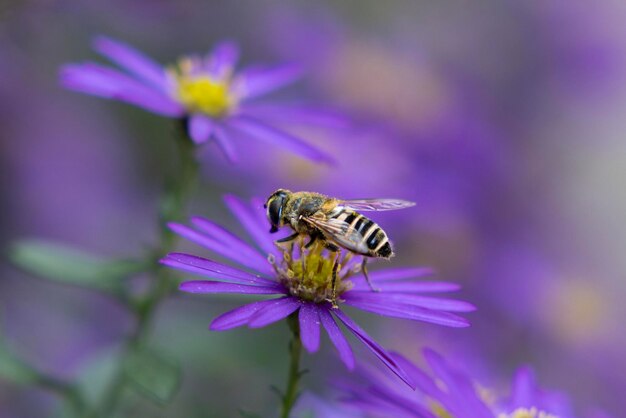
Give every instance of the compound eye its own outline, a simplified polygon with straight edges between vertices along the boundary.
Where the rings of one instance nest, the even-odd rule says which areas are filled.
[[[268,216],[270,221],[273,226],[280,226],[282,215],[282,210],[284,198],[278,197],[274,199],[269,203]]]

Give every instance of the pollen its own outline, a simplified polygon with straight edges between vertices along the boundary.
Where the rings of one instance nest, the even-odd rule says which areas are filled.
[[[174,96],[191,112],[200,112],[212,117],[220,117],[230,112],[236,106],[237,102],[236,98],[232,91],[231,87],[230,76],[227,74],[219,78],[213,77],[193,60],[189,59],[181,59],[176,67],[171,68],[168,72],[174,83]]]
[[[510,413],[506,414],[499,414],[497,418],[559,418],[555,415],[551,414],[541,411],[534,407],[530,408],[519,408]]]
[[[322,245],[316,244],[307,250],[302,246],[291,245],[288,249],[280,248],[283,252],[283,261],[277,264],[276,260],[270,260],[276,271],[280,281],[289,291],[291,295],[301,299],[317,303],[330,302],[336,304],[337,297],[352,287],[352,283],[348,279],[351,274],[355,273],[358,269],[347,267],[350,262],[351,256],[349,255],[340,260],[338,254],[325,251]],[[335,279],[333,284],[333,270],[335,270]]]

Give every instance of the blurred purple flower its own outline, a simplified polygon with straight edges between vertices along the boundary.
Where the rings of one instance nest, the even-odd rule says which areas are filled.
[[[236,136],[257,140],[280,147],[316,162],[332,162],[328,155],[298,138],[267,123],[268,115],[279,114],[293,110],[283,105],[253,102],[259,97],[291,83],[299,77],[300,71],[296,66],[286,65],[271,67],[250,67],[234,72],[239,55],[239,48],[231,42],[220,42],[207,57],[191,56],[182,58],[174,65],[165,68],[140,52],[125,44],[105,37],[97,37],[94,42],[94,50],[121,67],[125,72],[92,62],[64,65],[60,74],[62,85],[69,89],[97,96],[126,102],[160,115],[184,120],[190,138],[197,144],[202,144],[213,138],[229,160],[233,161],[237,158],[232,139]],[[298,108],[296,112],[306,119],[306,109]],[[310,118],[316,119],[315,112]]]
[[[188,254],[174,253],[168,255],[160,261],[167,266],[209,277],[219,281],[189,281],[181,283],[180,290],[192,293],[228,293],[270,295],[282,295],[278,298],[254,302],[225,313],[213,320],[210,329],[220,331],[246,325],[251,328],[261,328],[298,312],[302,345],[311,353],[318,350],[320,341],[320,322],[337,349],[341,359],[350,370],[354,367],[353,354],[347,340],[337,325],[336,318],[390,369],[412,388],[412,381],[389,354],[340,309],[331,303],[333,259],[318,246],[302,252],[296,244],[291,251],[278,249],[267,229],[267,223],[260,199],[253,200],[251,208],[233,196],[227,196],[224,201],[254,240],[258,249],[251,246],[218,225],[204,218],[196,217],[191,219],[192,228],[173,222],[169,227],[180,235],[229,259],[254,273]],[[420,295],[420,293],[436,293],[457,290],[459,285],[442,282],[414,282],[410,280],[432,273],[428,268],[400,268],[371,273],[371,279],[381,291],[371,292],[364,277],[356,268],[358,264],[348,256],[343,259],[339,268],[336,302],[385,316],[426,322],[453,327],[468,327],[467,320],[449,312],[467,312],[475,309],[472,305],[463,301]]]
[[[442,417],[457,418],[570,418],[574,417],[568,398],[559,392],[545,391],[537,385],[534,372],[531,368],[526,366],[519,368],[514,377],[508,396],[498,399],[493,392],[481,386],[468,374],[452,366],[439,354],[429,349],[425,349],[423,354],[431,373],[427,373],[400,355],[392,352],[392,357],[418,387],[416,392],[410,391],[392,381],[387,381],[371,370],[361,370],[358,382],[342,381],[339,386],[346,395],[342,400],[345,404],[368,414],[405,418],[438,418]],[[368,382],[364,387],[363,382]]]

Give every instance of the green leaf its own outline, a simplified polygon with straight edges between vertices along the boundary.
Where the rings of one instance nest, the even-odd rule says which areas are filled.
[[[141,271],[143,266],[138,262],[126,260],[111,261],[102,259],[86,252],[57,243],[35,239],[26,239],[15,242],[9,249],[9,258],[15,265],[32,274],[58,282],[94,288],[101,290],[116,290],[120,285],[120,281],[134,273]]]
[[[0,379],[5,379],[15,383],[26,384],[31,384],[37,381],[38,377],[37,372],[13,355],[4,344],[0,338]]]
[[[150,349],[144,347],[136,349],[127,356],[124,363],[124,370],[127,377],[141,393],[159,403],[165,403],[170,401],[176,392],[179,386],[181,374],[179,365],[174,361]]]

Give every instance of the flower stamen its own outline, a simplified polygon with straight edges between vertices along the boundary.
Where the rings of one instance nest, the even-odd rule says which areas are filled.
[[[274,260],[272,265],[277,273],[280,282],[288,289],[290,294],[301,299],[316,303],[331,302],[335,307],[337,296],[352,288],[352,283],[346,279],[352,274],[352,268],[347,269],[345,273],[341,274],[343,264],[350,262],[352,257],[345,257],[341,262],[337,253],[325,252],[324,243],[318,242],[306,249],[301,241],[298,246],[299,256],[294,255],[294,244],[288,249],[281,248],[283,252],[283,260],[279,263]],[[336,282],[333,287],[333,270],[336,262],[338,264],[336,268],[337,273]]]
[[[211,74],[203,65],[202,61],[189,58],[183,58],[174,66],[169,69],[168,73],[173,81],[174,87],[174,96],[179,101],[191,112],[200,112],[212,117],[221,117],[231,112],[237,104],[237,97],[233,92],[231,86],[231,77],[229,73],[219,77]]]

